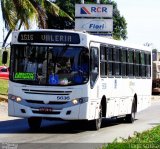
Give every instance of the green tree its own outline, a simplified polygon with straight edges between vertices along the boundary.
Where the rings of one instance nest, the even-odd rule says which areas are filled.
[[[112,4],[113,6],[113,38],[119,40],[121,39],[126,40],[127,38],[127,23],[124,17],[120,15],[120,12],[117,7],[117,3],[113,1],[107,0],[102,0],[104,4]]]
[[[71,27],[74,22],[73,17],[69,12],[68,10],[66,14],[66,10],[65,12],[66,9],[63,9],[63,6],[62,8],[57,5],[57,4],[47,1],[46,0],[45,5],[46,13],[48,18],[47,20],[48,28],[53,29],[67,29],[71,28]],[[53,9],[57,9],[57,13],[55,15],[52,10]],[[66,6],[65,0],[64,2],[65,6]]]
[[[56,17],[63,16],[65,16],[67,19],[72,20],[72,18],[62,10],[55,4],[47,0],[1,0],[2,13],[3,19],[5,23],[5,27],[7,28],[8,32],[7,36],[6,36],[3,44],[2,47],[4,47],[7,40],[10,34],[13,30],[19,30],[23,24],[27,30],[28,28],[29,30],[31,23],[32,25],[33,20],[37,22],[39,28],[48,28],[47,21],[48,21],[48,17],[47,14],[49,14]]]
[[[120,12],[117,7],[117,3],[111,0],[101,0],[101,3],[104,4],[109,4],[113,5],[113,38],[119,40],[121,39],[126,40],[127,38],[127,25],[126,21],[124,17],[120,15]],[[74,13],[75,15],[75,4],[77,3],[81,3],[81,0],[56,0],[56,4],[67,13],[71,16],[72,16],[73,20],[75,18]],[[85,3],[96,3],[96,1],[94,0],[85,0]],[[71,24],[70,28],[74,28],[74,23],[69,23]],[[66,24],[63,21],[61,22],[64,24]],[[66,28],[65,26],[64,28]]]

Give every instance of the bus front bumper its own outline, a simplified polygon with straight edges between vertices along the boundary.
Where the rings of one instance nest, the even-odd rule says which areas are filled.
[[[72,120],[84,120],[88,119],[87,116],[87,103],[80,104],[67,107],[65,107],[61,109],[58,110],[50,107],[47,108],[46,106],[38,108],[33,107],[24,105],[9,99],[8,100],[8,115],[11,116],[25,118],[34,117],[51,118],[55,119]]]

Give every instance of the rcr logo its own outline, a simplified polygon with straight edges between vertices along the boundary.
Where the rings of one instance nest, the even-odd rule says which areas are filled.
[[[91,11],[92,13],[94,12],[97,13],[95,12],[100,13],[107,13],[107,8],[105,7],[91,7]]]
[[[70,97],[68,96],[57,96],[57,100],[70,100]]]

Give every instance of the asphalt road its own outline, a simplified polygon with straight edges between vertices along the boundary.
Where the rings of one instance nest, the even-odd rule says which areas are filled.
[[[141,112],[136,115],[136,120],[133,124],[121,123],[114,119],[107,119],[103,120],[102,128],[98,131],[88,130],[88,127],[81,123],[80,124],[68,122],[58,121],[48,121],[44,120],[42,124],[42,128],[36,132],[31,132],[28,127],[26,119],[22,119],[10,117],[7,116],[7,107],[6,103],[1,102],[0,105],[0,143],[4,143],[2,145],[6,145],[5,143],[14,143],[10,145],[15,145],[24,146],[21,148],[29,148],[29,145],[34,146],[32,145],[37,145],[37,148],[53,148],[60,149],[65,148],[63,149],[76,148],[97,148],[102,144],[111,142],[116,139],[120,140],[122,138],[128,138],[129,136],[133,136],[135,132],[141,132],[145,130],[150,129],[155,126],[160,124],[160,100],[153,100],[151,107]],[[27,145],[26,143],[32,143]],[[1,148],[1,144],[0,147]]]

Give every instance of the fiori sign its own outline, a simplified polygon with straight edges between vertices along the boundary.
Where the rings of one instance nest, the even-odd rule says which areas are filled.
[[[113,14],[113,6],[111,5],[94,4],[93,4],[76,4],[75,7],[75,17],[105,17],[112,18]]]
[[[76,19],[75,22],[75,29],[80,30],[84,30],[92,32],[112,32],[113,30],[113,20],[111,19],[83,19],[83,22],[82,19]]]

